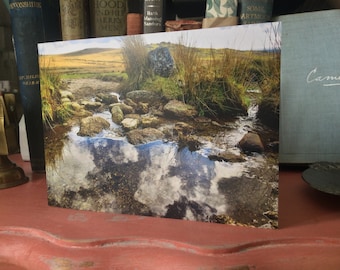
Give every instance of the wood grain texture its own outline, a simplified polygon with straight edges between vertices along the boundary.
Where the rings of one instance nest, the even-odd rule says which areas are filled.
[[[315,191],[302,181],[300,170],[281,171],[280,176],[280,229],[272,230],[179,220],[73,210],[47,206],[46,180],[43,174],[31,173],[29,164],[21,162],[17,154],[10,158],[24,169],[30,181],[26,184],[10,189],[0,190],[0,269],[211,269],[340,269],[340,199],[336,196],[332,196]]]

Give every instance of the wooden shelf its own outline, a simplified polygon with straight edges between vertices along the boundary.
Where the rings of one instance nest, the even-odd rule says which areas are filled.
[[[31,173],[29,163],[22,162],[19,155],[11,155],[11,160],[24,169],[30,181],[23,185],[12,188],[0,190],[0,269],[166,269],[329,269],[340,269],[340,197],[324,194],[309,187],[301,178],[301,170],[285,170],[280,172],[279,229],[275,230],[244,227],[179,220],[73,210],[47,206],[47,191],[45,174]]]

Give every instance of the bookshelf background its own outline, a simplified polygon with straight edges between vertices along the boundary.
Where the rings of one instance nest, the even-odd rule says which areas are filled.
[[[10,81],[11,88],[20,90],[18,80],[17,69],[12,41],[11,22],[9,14],[9,0],[1,0],[0,33],[0,81]],[[192,19],[199,20],[204,17],[206,5],[206,0],[163,0],[164,10],[164,21],[180,19]],[[325,1],[309,0],[288,1],[278,0],[274,0],[272,13],[273,19],[277,16],[296,13],[332,9],[340,8],[340,0],[329,0]],[[43,21],[45,32],[45,41],[53,41],[62,40],[61,28],[60,5],[59,7],[60,0],[42,0]],[[127,13],[137,13],[142,14],[144,0],[126,0],[128,9]]]

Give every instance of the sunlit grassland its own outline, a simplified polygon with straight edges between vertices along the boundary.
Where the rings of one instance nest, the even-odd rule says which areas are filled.
[[[60,75],[62,79],[73,78],[88,78],[95,77],[99,74],[112,74],[110,75],[118,74],[124,72],[124,65],[120,50],[117,49],[101,50],[100,49],[95,52],[89,53],[85,50],[74,53],[65,54],[61,55],[44,55],[39,57],[39,62],[41,69],[46,69],[46,70]]]
[[[266,102],[266,115],[269,109],[274,113],[278,112],[279,101],[280,65],[280,52],[254,51],[244,51],[229,49],[204,49],[186,45],[166,43],[149,45],[145,45],[141,37],[126,38],[121,49],[89,49],[62,55],[45,55],[39,57],[41,76],[48,76],[41,80],[42,84],[42,92],[59,86],[55,79],[51,79],[53,74],[60,80],[66,79],[93,78],[104,80],[115,80],[121,82],[119,89],[122,95],[132,90],[145,89],[161,92],[167,99],[178,99],[196,107],[201,115],[208,115],[218,117],[245,113],[246,109],[250,102],[250,97],[246,90],[260,89],[262,94],[256,97],[259,104]],[[166,78],[154,75],[149,66],[147,56],[149,51],[160,46],[168,46],[175,63],[174,73],[170,77]],[[56,111],[49,108],[49,120],[53,122],[51,114]],[[60,120],[64,118],[65,110],[61,110],[61,115]],[[45,78],[50,78],[48,84]],[[45,102],[49,104],[54,102]]]

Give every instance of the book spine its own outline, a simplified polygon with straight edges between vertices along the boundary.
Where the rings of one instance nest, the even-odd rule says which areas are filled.
[[[40,89],[39,69],[38,58],[37,43],[44,41],[44,34],[42,10],[41,0],[30,1],[10,0],[9,5],[12,29],[19,81],[19,88],[23,110],[25,116],[27,136],[29,146],[31,167],[33,171],[44,171],[45,169],[43,130]]]
[[[69,40],[87,38],[89,37],[89,10],[88,1],[80,0],[59,0],[60,8],[60,16],[62,35],[62,40]]]
[[[127,35],[131,35],[142,34],[143,32],[143,15],[139,13],[128,13],[127,16]]]
[[[128,0],[128,5],[127,24],[127,35],[143,34],[143,17],[142,4],[141,0]]]
[[[144,1],[143,24],[143,32],[146,33],[151,33],[160,32],[164,31],[164,17],[163,0],[146,0]]]
[[[91,36],[94,37],[100,37],[113,36],[126,35],[127,21],[128,4],[127,0],[90,0],[90,14]]]
[[[206,3],[206,7],[205,18],[217,18],[221,17],[224,18],[228,17],[237,16],[237,7],[238,3],[237,0],[225,0],[219,1],[211,0],[207,0]]]
[[[273,1],[274,0],[238,0],[238,8],[239,24],[245,24],[262,23],[270,21],[272,17]]]
[[[57,41],[62,39],[60,20],[59,0],[43,0],[42,3],[43,20],[45,32],[45,42],[53,41]]]

